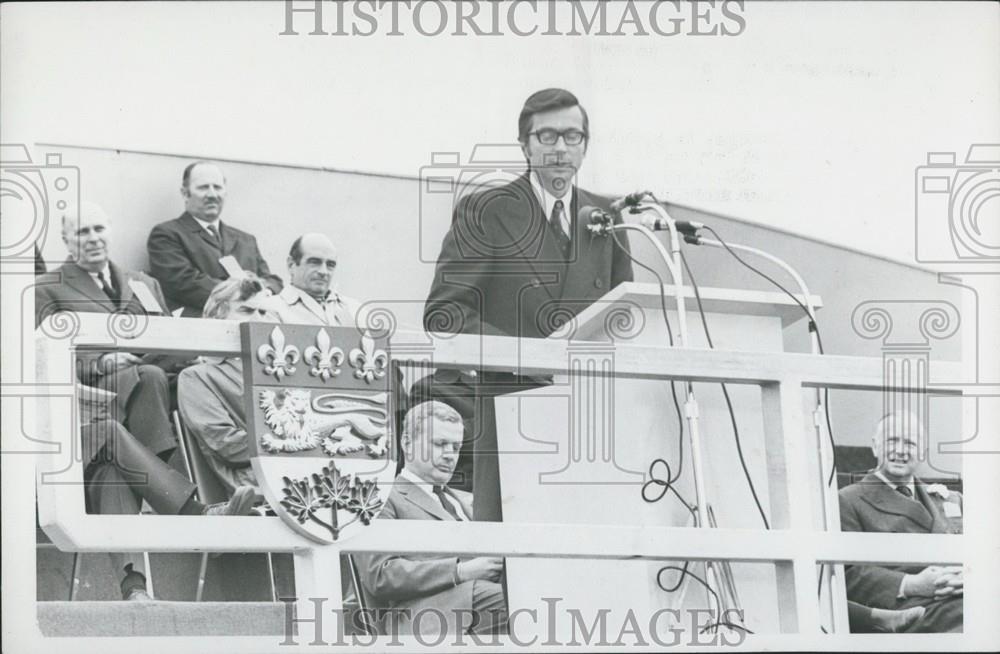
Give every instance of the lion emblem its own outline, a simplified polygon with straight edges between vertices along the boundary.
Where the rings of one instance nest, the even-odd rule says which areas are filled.
[[[326,394],[314,402],[310,391],[301,389],[283,389],[279,391],[264,389],[259,392],[260,405],[268,429],[261,438],[262,447],[270,453],[307,451],[320,446],[331,456],[365,452],[370,457],[381,457],[387,452],[387,438],[386,411],[378,405],[384,404],[384,394],[368,398],[345,396],[346,400]]]

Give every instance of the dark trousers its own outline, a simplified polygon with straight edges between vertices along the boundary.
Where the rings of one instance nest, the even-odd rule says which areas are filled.
[[[194,494],[196,486],[146,447],[119,423],[113,420],[98,420],[83,426],[81,433],[85,452],[96,452],[85,468],[85,492],[88,512],[100,514],[138,514],[144,499],[158,514],[177,514]],[[137,572],[143,572],[144,568],[141,553],[118,554],[111,554],[113,568],[120,572],[129,562]]]
[[[170,400],[170,387],[167,375],[159,366],[147,364],[126,367],[98,379],[99,388],[116,393],[114,418],[154,454],[160,454],[173,450],[177,445],[169,414]]]

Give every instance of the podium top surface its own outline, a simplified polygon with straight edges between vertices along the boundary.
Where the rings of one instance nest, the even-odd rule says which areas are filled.
[[[791,298],[782,292],[710,287],[699,287],[703,308],[708,313],[779,317],[783,328],[805,318],[805,313]],[[630,304],[642,309],[659,311],[661,307],[661,286],[655,283],[626,282],[617,286],[578,315],[575,320],[579,328],[603,317],[611,310]],[[685,303],[685,309],[694,312],[699,310],[692,286],[685,286],[681,288]],[[668,311],[676,310],[676,288],[669,284],[664,286]],[[811,293],[809,297],[816,311],[822,307],[822,299],[817,295]],[[794,294],[805,305],[803,295]]]

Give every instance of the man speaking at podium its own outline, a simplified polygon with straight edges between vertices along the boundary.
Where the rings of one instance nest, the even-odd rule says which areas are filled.
[[[626,238],[590,232],[587,218],[578,219],[578,212],[588,206],[607,211],[611,201],[579,188],[573,183],[587,152],[590,135],[588,114],[573,94],[563,89],[546,89],[532,94],[525,102],[518,120],[519,140],[529,171],[505,185],[488,188],[459,199],[450,229],[444,240],[424,312],[424,329],[441,332],[545,338],[620,283],[633,280]],[[494,396],[535,387],[541,382],[508,374],[487,374],[477,384],[480,433],[474,436],[473,486],[474,490],[474,520],[501,521]],[[457,382],[457,371],[439,371],[434,383],[447,384]]]

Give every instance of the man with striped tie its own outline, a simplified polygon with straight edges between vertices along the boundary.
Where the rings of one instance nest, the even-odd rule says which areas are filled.
[[[399,633],[456,632],[495,633],[504,629],[507,621],[507,609],[500,581],[504,561],[497,557],[445,557],[432,555],[358,554],[363,587],[373,601],[374,608],[383,610],[383,631]],[[401,440],[404,468],[397,477],[378,519],[398,519],[468,521],[473,517],[470,494],[446,487],[454,471],[464,432],[461,415],[443,402],[431,401],[416,405],[406,414]]]

